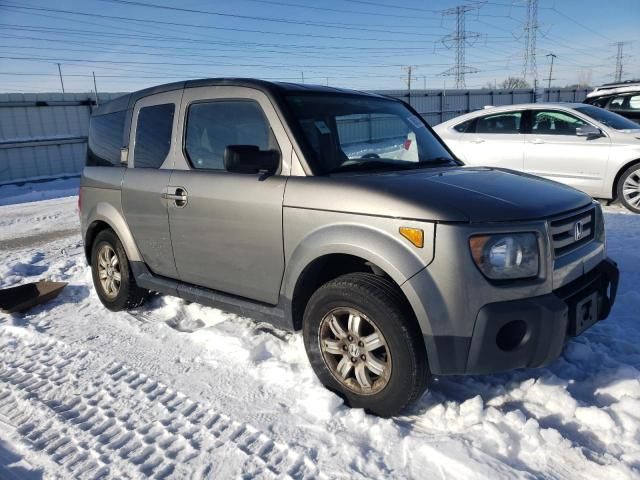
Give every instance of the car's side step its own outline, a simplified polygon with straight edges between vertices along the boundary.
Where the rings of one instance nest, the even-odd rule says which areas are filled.
[[[293,330],[292,322],[286,314],[281,302],[275,306],[253,301],[236,296],[227,294],[206,288],[155,275],[148,270],[145,265],[140,262],[130,262],[136,281],[140,287],[165,294],[179,297],[189,301],[220,309],[224,311],[252,319],[259,322],[266,322],[283,329]]]

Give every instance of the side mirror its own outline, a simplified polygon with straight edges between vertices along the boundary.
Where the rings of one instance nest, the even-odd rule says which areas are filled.
[[[124,166],[128,165],[128,148],[126,147],[120,149],[120,164]]]
[[[280,162],[280,153],[276,150],[260,150],[256,145],[230,145],[225,148],[224,155],[224,166],[227,171],[235,173],[254,174],[261,172],[273,172],[277,170]]]
[[[587,139],[594,139],[603,136],[603,134],[601,130],[593,125],[587,124],[576,129],[576,136],[583,137],[587,137]]]

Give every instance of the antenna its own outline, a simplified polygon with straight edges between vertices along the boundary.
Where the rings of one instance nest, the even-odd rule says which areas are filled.
[[[466,84],[465,79],[466,74],[475,73],[479,70],[466,65],[465,54],[465,50],[470,39],[477,39],[480,35],[475,32],[467,32],[465,18],[466,13],[472,10],[480,8],[476,5],[460,5],[442,12],[444,16],[456,15],[456,31],[446,36],[442,40],[443,44],[448,48],[455,48],[456,52],[456,62],[454,66],[443,72],[441,75],[448,76],[455,76],[455,88],[465,88]]]

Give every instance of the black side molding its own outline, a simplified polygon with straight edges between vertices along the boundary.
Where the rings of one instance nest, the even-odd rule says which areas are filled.
[[[137,282],[140,287],[161,293],[179,297],[186,300],[215,308],[260,322],[269,323],[278,328],[294,331],[291,316],[286,313],[291,311],[286,308],[286,303],[281,297],[278,305],[274,306],[244,298],[224,293],[172,279],[155,275],[151,273],[143,262],[129,262]]]

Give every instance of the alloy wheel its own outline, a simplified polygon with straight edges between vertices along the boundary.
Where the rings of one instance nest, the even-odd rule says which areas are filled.
[[[98,254],[98,273],[101,286],[104,293],[108,298],[115,298],[119,292],[121,284],[121,276],[120,263],[117,255],[114,249],[109,245],[103,245]]]
[[[634,171],[625,179],[622,190],[623,195],[626,202],[630,205],[635,208],[640,208],[640,169]]]
[[[386,340],[374,322],[361,312],[353,308],[347,307],[340,307],[332,310],[324,316],[320,324],[319,335],[320,348],[324,362],[338,382],[350,391],[362,395],[371,395],[380,392],[387,384],[391,376],[392,367],[391,356]]]

